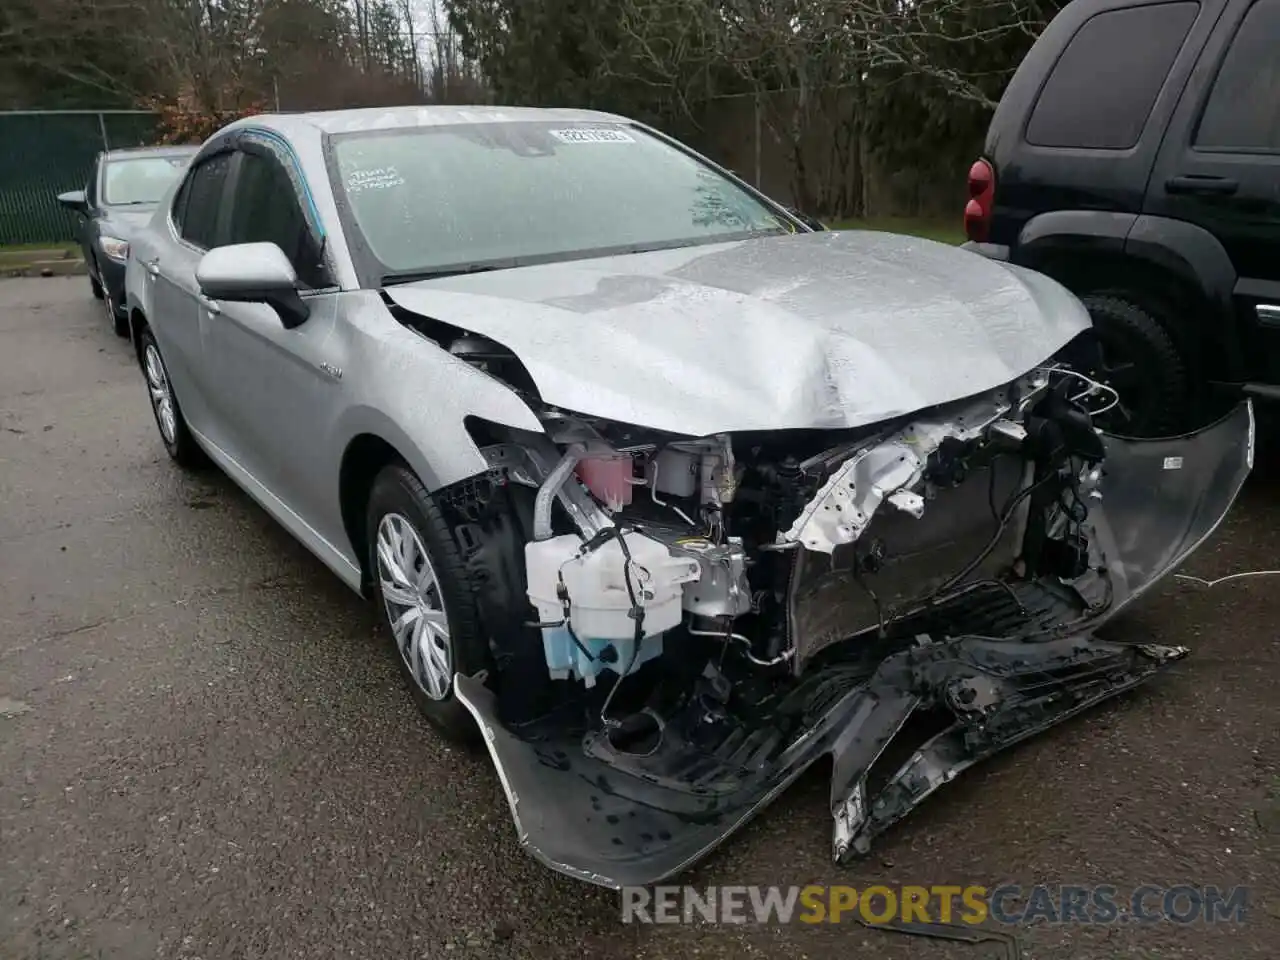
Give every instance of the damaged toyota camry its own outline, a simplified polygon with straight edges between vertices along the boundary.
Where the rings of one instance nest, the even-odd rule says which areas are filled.
[[[132,248],[126,285],[132,335],[163,443],[181,465],[213,460],[353,589],[375,599],[417,707],[446,736],[483,742],[503,783],[522,845],[552,869],[605,886],[656,882],[690,867],[821,759],[831,764],[832,856],[845,862],[967,766],[1146,680],[1188,652],[1150,637],[1108,637],[1105,624],[1188,556],[1222,521],[1253,464],[1253,413],[1247,402],[1196,434],[1150,441],[1107,435],[1093,419],[1126,399],[1072,365],[1089,344],[1089,317],[1075,297],[1047,277],[928,240],[876,233],[819,230],[669,137],[621,117],[587,111],[428,107],[247,118],[213,136]]]

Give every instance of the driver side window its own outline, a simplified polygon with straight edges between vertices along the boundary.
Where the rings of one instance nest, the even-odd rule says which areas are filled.
[[[328,285],[318,248],[298,200],[297,190],[278,160],[266,153],[245,151],[241,154],[232,204],[228,243],[272,242],[279,246],[293,265],[300,283],[314,290]]]

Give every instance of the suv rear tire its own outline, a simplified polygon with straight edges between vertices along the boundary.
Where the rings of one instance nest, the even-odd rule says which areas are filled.
[[[1098,417],[1098,425],[1112,433],[1137,437],[1169,436],[1185,430],[1189,419],[1191,384],[1185,360],[1169,331],[1167,321],[1129,291],[1106,290],[1085,294],[1081,298],[1094,324],[1091,348],[1081,361],[1086,373],[1120,392],[1119,405]]]

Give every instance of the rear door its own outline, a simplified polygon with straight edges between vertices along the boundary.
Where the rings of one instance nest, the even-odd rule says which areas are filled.
[[[1177,108],[1154,173],[1145,212],[1194,223],[1211,232],[1225,247],[1237,274],[1236,307],[1254,379],[1280,384],[1280,0],[1240,0],[1230,5],[1211,38]]]
[[[283,250],[297,273],[301,295],[311,310],[308,319],[295,329],[287,329],[273,308],[264,303],[219,302],[204,323],[204,351],[210,376],[219,383],[219,401],[227,430],[225,451],[314,530],[329,538],[342,532],[332,528],[329,506],[336,501],[337,466],[328,442],[341,391],[341,337],[336,336],[337,294],[323,260],[323,233],[311,205],[305,178],[290,152],[272,138],[249,133],[239,140],[229,210],[228,243],[272,242]]]
[[[222,431],[218,427],[215,399],[220,386],[210,378],[204,359],[201,332],[202,315],[207,313],[211,303],[199,291],[195,276],[197,266],[206,251],[221,244],[225,231],[225,198],[233,153],[226,149],[203,158],[189,169],[170,209],[170,227],[152,253],[141,260],[148,273],[151,309],[150,324],[159,344],[174,389],[188,424],[221,446]]]

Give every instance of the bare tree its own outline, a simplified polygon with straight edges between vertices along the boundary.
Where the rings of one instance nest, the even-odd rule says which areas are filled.
[[[103,56],[85,56],[86,50],[93,50],[104,36],[113,36],[116,30],[127,26],[131,18],[137,15],[138,3],[124,0],[6,0],[0,10],[0,63],[19,77],[35,74],[43,78],[61,80],[67,85],[92,91],[108,102],[135,99],[141,92],[144,73],[119,49],[114,57],[106,50]]]
[[[966,69],[975,59],[955,55],[956,51],[996,42],[1011,35],[1035,35],[1047,19],[1033,0],[616,0],[614,7],[629,55],[609,62],[608,68],[673,91],[680,103],[693,103],[685,94],[692,81],[713,70],[728,71],[741,92],[751,95],[765,126],[790,155],[793,196],[798,206],[849,216],[864,214],[865,128],[868,88],[872,78],[912,76],[931,78],[948,97],[990,109],[996,105],[990,71]]]
[[[428,54],[429,72],[425,85],[430,102],[438,103],[475,103],[489,100],[489,95],[478,65],[464,55],[460,38],[451,26],[437,3],[431,2],[428,7],[428,34],[431,40]]]
[[[41,80],[29,80],[24,73],[80,93],[80,98],[101,106],[130,104],[180,107],[183,112],[204,112],[213,118],[254,105],[274,102],[277,86],[285,86],[285,101],[304,108],[419,101],[423,91],[423,74],[417,51],[417,30],[411,0],[5,0],[0,7],[0,72],[7,88],[38,97]]]

